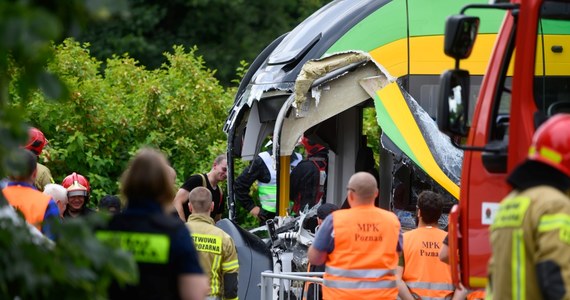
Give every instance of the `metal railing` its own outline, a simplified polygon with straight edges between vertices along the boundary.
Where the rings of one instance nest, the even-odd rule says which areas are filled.
[[[321,289],[319,288],[314,288],[312,295],[305,295],[305,284],[312,283],[319,284],[323,284],[323,277],[324,272],[288,272],[274,273],[271,271],[266,271],[261,273],[261,300],[272,300],[276,299],[283,300],[293,300],[295,299],[300,300],[305,298],[308,299],[320,299]]]

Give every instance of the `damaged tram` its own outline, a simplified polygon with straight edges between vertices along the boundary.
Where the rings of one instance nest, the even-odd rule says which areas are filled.
[[[379,206],[386,209],[394,209],[394,194],[397,189],[400,209],[415,211],[415,198],[425,188],[444,194],[450,208],[458,199],[463,152],[457,148],[439,131],[435,121],[439,100],[439,73],[454,66],[454,61],[442,54],[445,19],[467,3],[488,1],[457,0],[336,0],[320,9],[291,31],[278,38],[264,49],[251,65],[240,85],[224,128],[228,138],[228,192],[231,220],[236,214],[232,189],[237,173],[234,167],[236,159],[251,160],[257,155],[268,136],[273,136],[273,153],[278,179],[278,214],[275,231],[270,232],[271,241],[265,242],[226,219],[217,223],[236,240],[240,263],[240,299],[259,299],[260,272],[275,269],[278,260],[280,270],[304,271],[303,266],[306,261],[302,251],[311,243],[312,233],[303,224],[303,220],[315,214],[312,210],[288,223],[286,213],[289,203],[289,166],[290,156],[301,135],[308,131],[317,135],[330,146],[326,193],[326,201],[341,206],[346,196],[346,186],[350,176],[360,169],[358,162],[371,160],[361,156],[369,142],[379,146],[372,161],[376,161],[380,188]],[[461,64],[471,73],[471,97],[475,99],[502,17],[499,12],[481,11],[480,16],[483,20],[472,55]],[[365,135],[365,115],[367,110],[374,114],[381,133],[376,136]],[[289,245],[279,242],[280,236],[294,241]]]

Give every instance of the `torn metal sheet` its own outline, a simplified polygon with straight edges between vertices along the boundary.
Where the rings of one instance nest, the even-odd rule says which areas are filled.
[[[259,101],[262,97],[265,92],[277,90],[286,92],[291,93],[293,92],[294,84],[290,82],[280,82],[282,83],[268,84],[261,84],[249,85],[244,93],[244,97],[242,99],[247,100],[246,103],[250,108],[254,100]]]
[[[350,69],[345,72],[341,69],[340,76],[336,76],[337,69],[328,74],[326,74],[316,71],[312,73],[325,74],[311,82],[321,87],[318,94],[321,101],[319,107],[315,101],[304,101],[296,108],[294,113],[289,114],[290,109],[296,99],[293,94],[282,107],[276,120],[274,132],[274,142],[278,147],[273,148],[281,155],[289,155],[293,150],[300,136],[308,129],[330,118],[338,115],[370,99],[370,95],[366,91],[359,83],[363,80],[372,80],[377,81],[374,86],[383,86],[389,83],[389,81],[379,68],[368,60],[364,60],[362,63],[350,64]]]
[[[306,103],[309,94],[316,102],[316,107],[320,102],[321,88],[317,81],[328,76],[327,81],[333,80],[346,75],[348,71],[341,72],[335,75],[335,72],[348,66],[371,61],[372,60],[369,54],[361,51],[349,51],[336,53],[323,58],[308,61],[303,67],[295,82],[295,100],[293,106],[297,109],[297,113],[300,118],[303,114],[303,108],[308,107]],[[391,80],[394,80],[385,70],[384,68],[374,62],[382,72]]]

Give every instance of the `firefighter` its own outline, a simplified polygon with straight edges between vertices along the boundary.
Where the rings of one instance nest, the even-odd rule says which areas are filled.
[[[400,262],[397,270],[399,290],[399,296],[404,300],[410,300],[416,298],[432,298],[443,299],[450,296],[454,293],[454,287],[452,283],[450,267],[439,259],[439,254],[441,247],[442,241],[446,235],[446,232],[438,228],[438,221],[441,215],[443,203],[440,195],[431,191],[424,191],[418,196],[417,203],[418,228],[412,230],[404,233],[403,254],[400,258]]]
[[[348,200],[351,208],[337,210],[327,217],[320,227],[308,252],[309,263],[316,265],[325,264],[325,269],[323,287],[323,299],[327,300],[360,299],[396,299],[398,292],[395,273],[398,263],[398,257],[402,247],[399,221],[393,213],[374,206],[374,202],[378,192],[377,184],[373,175],[365,172],[360,172],[353,175],[348,182]]]
[[[277,176],[276,165],[272,153],[272,149],[268,149],[259,154],[242,172],[236,179],[234,187],[234,192],[237,202],[241,204],[244,208],[264,223],[266,220],[275,218],[276,212],[277,186]],[[256,206],[250,194],[250,188],[257,179],[258,185],[258,197],[260,201],[260,206]],[[291,157],[290,166],[290,170],[296,166],[302,160],[302,156],[298,153],[294,152]]]
[[[4,158],[6,162],[9,181],[6,186],[2,191],[3,195],[10,205],[22,213],[26,221],[34,226],[50,239],[54,239],[51,229],[50,223],[59,220],[59,210],[56,203],[50,195],[46,195],[36,189],[33,184],[37,170],[36,157],[31,151],[20,148],[9,154]]]
[[[215,226],[214,220],[210,216],[210,212],[214,209],[214,205],[210,191],[204,187],[197,187],[190,192],[189,197],[189,208],[192,213],[189,217],[187,224],[199,255],[200,264],[203,270],[208,274],[210,286],[210,290],[208,300],[237,299],[238,295],[238,276],[239,266],[237,253],[235,245],[231,237],[221,229]]]
[[[89,204],[90,192],[90,186],[88,181],[85,177],[80,174],[74,172],[67,176],[62,182],[62,186],[67,189],[68,202],[67,207],[64,213],[64,218],[73,218],[88,215],[96,211],[86,206]]]
[[[500,204],[492,225],[490,237],[492,249],[492,254],[489,264],[489,283],[487,287],[487,299],[570,299],[570,292],[570,199],[567,194],[570,187],[570,114],[556,114],[539,127],[533,136],[528,158],[514,169],[506,180],[514,189]]]
[[[34,153],[36,157],[36,161],[39,156],[42,152],[44,148],[47,143],[47,140],[44,135],[42,131],[34,127],[30,127],[28,131],[28,135],[29,137],[25,147],[27,149]],[[37,174],[34,183],[35,187],[42,192],[46,184],[54,183],[50,170],[44,165],[38,162],[37,163]]]
[[[326,202],[326,185],[328,161],[328,148],[324,142],[319,139],[315,134],[303,135],[301,139],[301,143],[305,149],[307,157],[294,168],[291,173],[290,197],[293,203],[292,211],[296,214],[308,208],[309,209],[320,202]]]

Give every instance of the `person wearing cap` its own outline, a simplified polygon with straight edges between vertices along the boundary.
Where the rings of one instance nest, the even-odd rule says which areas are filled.
[[[50,184],[45,185],[43,193],[52,197],[56,203],[57,206],[59,210],[59,214],[61,219],[63,219],[63,216],[67,206],[68,201],[67,194],[67,190],[62,186],[58,184],[56,184],[50,183]]]
[[[290,177],[290,198],[293,203],[292,212],[295,214],[310,208],[321,202],[326,202],[326,185],[328,162],[328,146],[319,137],[314,134],[304,134],[301,138],[301,143],[305,149],[307,157],[296,166],[292,171]]]
[[[74,172],[67,176],[62,182],[62,186],[67,189],[68,203],[67,207],[64,214],[64,218],[73,218],[81,216],[85,216],[95,212],[95,211],[87,206],[89,201],[90,193],[90,186],[88,181],[85,177],[80,174]]]
[[[47,143],[47,140],[44,135],[42,131],[34,127],[30,127],[28,130],[28,141],[24,147],[34,153],[36,157],[36,167],[37,171],[36,178],[34,184],[39,191],[43,191],[45,186],[50,183],[54,183],[50,170],[44,165],[38,162],[37,161],[44,148]]]
[[[333,212],[339,209],[338,206],[332,203],[324,203],[318,207],[317,212],[317,228],[315,228],[315,232],[317,232],[324,219]],[[303,295],[303,300],[307,300],[322,299],[322,290],[320,284],[306,282]],[[308,272],[325,272],[325,265],[313,265],[308,262]]]
[[[269,219],[273,219],[276,215],[277,187],[277,173],[275,160],[272,151],[271,142],[265,146],[270,148],[259,153],[250,164],[249,166],[245,167],[241,174],[237,178],[234,185],[234,193],[236,201],[251,214],[256,217],[262,222],[264,222]],[[255,181],[257,181],[258,189],[258,197],[260,202],[260,206],[256,205],[250,194],[250,190]],[[302,155],[294,151],[290,163],[290,172],[302,159]]]
[[[501,201],[490,229],[490,237],[492,254],[488,267],[487,299],[570,299],[570,199],[568,195],[570,188],[570,114],[555,114],[539,127],[533,135],[527,159],[514,168],[507,178],[507,182],[514,189]]]
[[[26,221],[41,231],[44,235],[53,240],[55,237],[51,230],[51,222],[59,220],[59,211],[56,203],[51,196],[44,194],[36,189],[33,184],[37,173],[35,155],[29,150],[20,148],[9,153],[3,158],[7,167],[7,173],[9,180],[6,187],[2,191],[5,198],[11,206],[22,213]]]
[[[104,211],[113,214],[119,213],[121,210],[121,202],[119,197],[115,195],[105,195],[99,202],[99,206],[98,204],[99,211]]]

